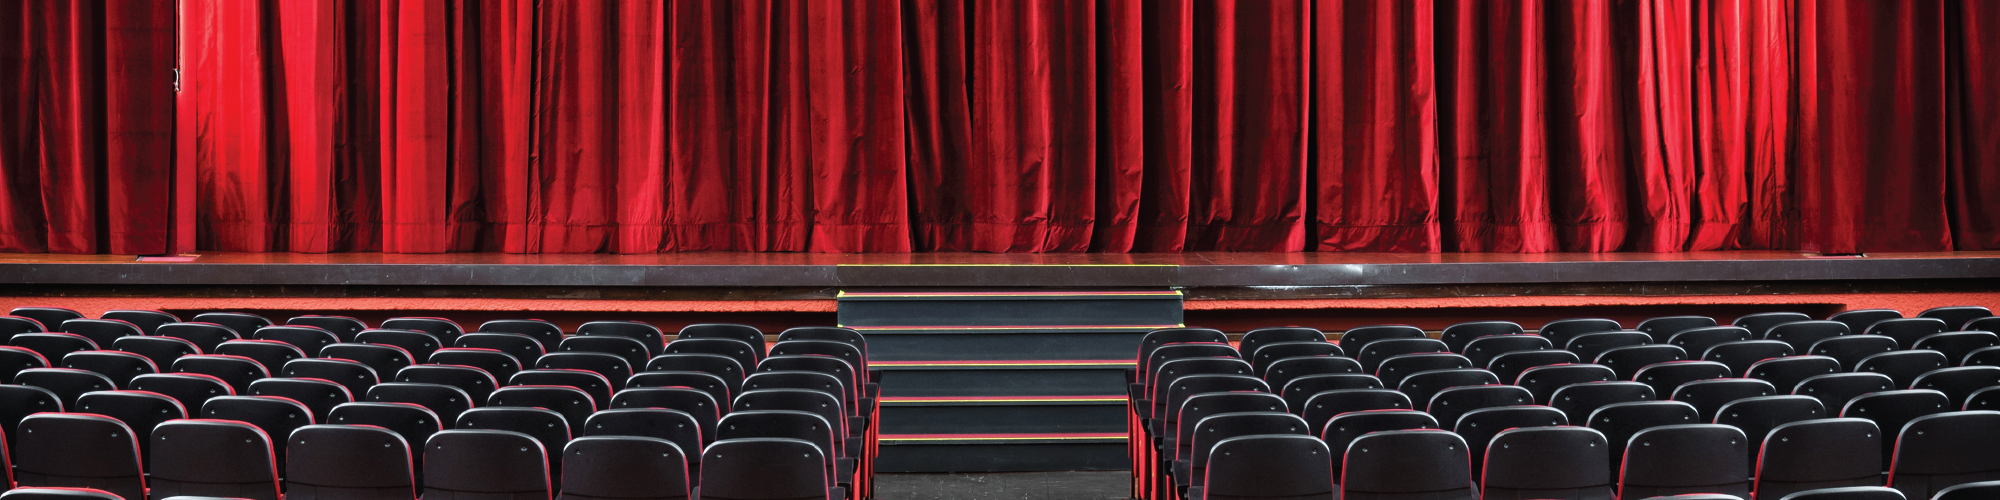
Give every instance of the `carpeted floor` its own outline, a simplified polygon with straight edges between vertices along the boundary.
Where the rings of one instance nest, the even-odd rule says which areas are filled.
[[[1123,471],[1103,472],[1052,472],[953,474],[877,474],[877,500],[1103,500],[1128,498],[1129,475]]]

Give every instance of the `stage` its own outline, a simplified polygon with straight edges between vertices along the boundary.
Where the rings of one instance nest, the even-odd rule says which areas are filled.
[[[2000,303],[2000,252],[1883,253],[1857,257],[1826,257],[1783,251],[1556,254],[1191,253],[1173,254],[821,254],[799,253],[550,254],[207,253],[196,256],[145,257],[110,255],[0,254],[0,306],[53,305],[94,313],[117,308],[154,308],[175,311],[249,309],[280,315],[313,310],[344,311],[365,319],[392,311],[429,311],[469,321],[531,314],[560,323],[578,322],[609,313],[662,324],[723,320],[790,326],[832,323],[841,290],[992,288],[1118,288],[1179,290],[1185,297],[1189,322],[1236,331],[1275,321],[1334,330],[1372,323],[1412,323],[1432,330],[1461,319],[1491,317],[1501,307],[1525,326],[1555,318],[1591,315],[1624,320],[1679,313],[1724,316],[1744,311],[1786,308],[1821,316],[1855,304],[1915,311],[1937,304]]]
[[[1661,283],[2000,278],[2000,252],[1893,253],[1828,257],[1782,251],[1736,251],[1732,252],[1552,254],[1263,253],[1200,252],[1175,254],[994,254],[970,253],[860,254],[763,253],[593,254],[539,254],[219,253],[177,257],[146,257],[107,255],[0,254],[0,282],[30,284],[156,285],[419,286],[763,287],[938,287],[977,286],[1214,288],[1657,282]]]

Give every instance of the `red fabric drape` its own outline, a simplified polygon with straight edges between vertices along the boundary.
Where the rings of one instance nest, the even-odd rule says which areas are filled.
[[[1812,29],[1800,45],[1798,170],[1801,192],[1802,249],[1830,253],[1937,250],[1952,248],[1946,207],[1945,2],[1941,0],[1882,2],[1844,0],[1799,3],[1801,21]]]
[[[1441,251],[1441,233],[1437,210],[1438,143],[1433,6],[1431,1],[1385,2],[1358,0],[1318,0],[1315,5],[1312,155],[1318,240],[1312,249],[1327,251],[1429,252]]]
[[[1046,0],[718,0],[583,2],[520,0],[26,0],[0,7],[0,156],[0,251],[147,253],[193,250],[334,252],[1089,251],[1665,252],[1768,247],[1836,253],[2000,248],[2000,104],[1980,93],[1998,73],[2000,10],[1972,0],[1405,0]],[[184,76],[176,100],[164,80],[176,65]]]
[[[2000,198],[2000,97],[1988,90],[2000,85],[2000,6],[1990,2],[1967,1],[1950,4],[1945,20],[1948,50],[1946,92],[1948,161],[1950,166],[1946,180],[1949,191],[1946,199],[1955,246],[1960,249],[2000,249]]]
[[[172,5],[138,0],[86,1],[37,0],[0,5],[0,74],[0,251],[79,253],[164,253],[169,245],[172,192],[167,188],[172,169],[170,149],[172,73]]]

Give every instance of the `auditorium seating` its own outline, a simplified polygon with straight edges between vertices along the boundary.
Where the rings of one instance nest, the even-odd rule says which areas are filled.
[[[749,325],[701,324],[671,334],[637,321],[592,321],[569,337],[547,321],[491,321],[469,330],[446,318],[400,317],[373,326],[337,315],[300,316],[279,324],[250,313],[202,313],[188,318],[134,309],[94,319],[52,308],[22,308],[0,327],[16,329],[0,352],[0,422],[17,485],[32,494],[50,488],[92,488],[130,499],[182,494],[244,498],[394,497],[826,499],[871,497],[879,391],[869,370],[865,338],[850,329],[787,329],[773,344]],[[1589,318],[1554,321],[1532,330],[1501,320],[1470,322],[1433,333],[1405,325],[1362,327],[1335,336],[1299,326],[1258,329],[1234,341],[1224,332],[1199,328],[1160,329],[1141,337],[1128,374],[1128,439],[1134,495],[1148,500],[1248,498],[1630,498],[1706,494],[1768,498],[1790,495],[1980,495],[2000,474],[2000,411],[2000,356],[1999,335],[1950,327],[1982,324],[1986,308],[1947,308],[1908,317],[1885,309],[1814,318],[1793,313],[1747,315],[1727,324],[1698,315],[1657,318],[1631,326]]]
[[[746,325],[698,324],[677,338],[638,321],[594,321],[566,339],[551,323],[532,320],[492,321],[471,332],[446,318],[399,317],[374,326],[341,315],[298,316],[278,325],[256,314],[218,312],[194,315],[186,322],[160,311],[116,310],[97,320],[54,308],[19,308],[0,328],[16,328],[0,351],[0,423],[14,476],[5,486],[25,488],[9,498],[143,499],[175,496],[259,499],[382,498],[649,499],[706,498],[864,498],[871,495],[878,390],[868,369],[865,342],[858,333],[833,327],[790,331],[769,347],[762,332]],[[1301,428],[1259,379],[1245,377]],[[781,477],[793,464],[804,465],[795,477]],[[67,331],[45,332],[47,324],[68,325]]]
[[[1565,498],[1569,499],[1716,498],[1879,498],[1884,494],[1923,498],[1940,491],[1970,498],[2000,487],[1976,483],[2000,479],[2000,412],[1982,410],[2000,405],[2000,335],[1950,330],[1938,325],[1978,325],[1989,309],[1940,308],[1910,319],[1893,310],[1856,311],[1819,319],[1789,311],[1747,315],[1727,324],[1699,316],[1656,318],[1627,329],[1616,321],[1586,318],[1552,321],[1535,330],[1510,328],[1505,321],[1468,322],[1433,334],[1405,325],[1358,327],[1336,336],[1285,328],[1285,337],[1247,334],[1234,344],[1220,331],[1196,328],[1159,329],[1142,338],[1129,379],[1133,495],[1147,500],[1250,498]],[[1308,485],[1315,476],[1334,481],[1331,492]],[[1325,450],[1326,473],[1318,472],[1316,450]],[[1273,393],[1268,403],[1251,403],[1258,393]],[[1304,437],[1288,428],[1305,425]],[[1210,428],[1223,437],[1204,438]]]

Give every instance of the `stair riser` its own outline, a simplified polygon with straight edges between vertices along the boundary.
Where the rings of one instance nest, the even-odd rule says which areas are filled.
[[[1179,324],[1183,306],[1177,296],[1170,299],[1123,299],[1095,300],[1086,298],[1066,300],[841,300],[838,305],[838,317],[844,327],[906,326],[928,327],[951,326],[1078,326]]]
[[[1006,472],[1094,470],[1125,470],[1127,466],[1124,443],[984,444],[890,445],[885,443],[880,449],[876,467],[877,473]]]
[[[874,334],[868,336],[870,361],[1051,360],[1130,360],[1135,354],[1138,343],[1143,336],[1143,332],[1062,332],[1056,333],[957,334]]]
[[[883,397],[947,397],[1040,396],[1125,395],[1123,370],[1117,369],[937,369],[933,370],[904,370],[882,371],[880,383]]]
[[[1123,403],[1111,405],[1005,405],[983,406],[885,406],[880,408],[882,419],[881,434],[887,436],[911,434],[997,434],[1020,433],[1121,433],[1125,431],[1124,407]]]

